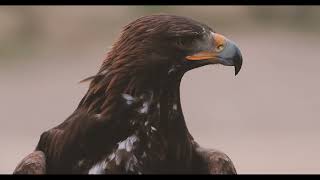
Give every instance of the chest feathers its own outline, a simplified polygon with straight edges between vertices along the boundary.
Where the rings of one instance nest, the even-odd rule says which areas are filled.
[[[122,94],[122,98],[126,100],[126,105],[131,105],[135,101],[142,101],[140,106],[134,110],[135,112],[128,121],[132,133],[125,139],[117,143],[111,153],[103,157],[100,161],[93,165],[89,171],[89,174],[122,173],[135,173],[137,174],[144,173],[169,172],[174,170],[179,172],[187,169],[191,160],[191,141],[183,116],[178,91],[164,91],[160,92],[150,92],[137,98],[127,94]]]

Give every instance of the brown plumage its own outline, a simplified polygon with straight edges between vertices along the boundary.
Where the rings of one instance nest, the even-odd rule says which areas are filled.
[[[92,173],[136,173],[140,174],[149,173],[237,173],[230,159],[222,152],[202,148],[194,141],[187,128],[181,109],[179,86],[184,73],[194,68],[209,64],[221,64],[234,66],[237,74],[241,68],[242,60],[240,52],[234,43],[213,31],[210,27],[188,18],[170,15],[152,15],[140,18],[127,25],[124,29],[119,39],[108,54],[97,74],[87,79],[91,81],[89,88],[87,92],[72,115],[61,124],[43,133],[34,152],[21,161],[15,170],[14,174],[27,173],[69,173],[83,174]]]

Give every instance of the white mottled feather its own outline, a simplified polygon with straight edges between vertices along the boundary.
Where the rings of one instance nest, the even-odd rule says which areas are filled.
[[[173,104],[173,110],[177,110],[177,104]]]
[[[144,114],[148,113],[149,107],[149,103],[148,102],[144,102],[141,109],[138,111],[143,114]]]
[[[96,164],[90,169],[88,174],[104,174],[105,172],[106,165],[106,161],[105,159],[101,161]]]

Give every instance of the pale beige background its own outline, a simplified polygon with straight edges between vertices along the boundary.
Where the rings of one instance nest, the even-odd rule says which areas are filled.
[[[208,66],[193,70],[185,75],[181,86],[183,109],[189,128],[196,139],[204,146],[220,149],[229,155],[234,162],[239,173],[320,173],[320,144],[318,140],[320,133],[320,86],[319,82],[320,52],[320,7],[292,7],[220,6],[101,6],[10,7],[2,6],[0,10],[0,129],[0,173],[11,173],[19,161],[34,149],[42,132],[60,123],[71,114],[86,91],[88,84],[78,84],[77,82],[88,76],[95,74],[109,47],[117,37],[121,28],[129,22],[143,15],[162,12],[188,16],[208,24],[237,43],[243,52],[244,62],[242,70],[237,77],[233,76],[233,68],[220,66]]]

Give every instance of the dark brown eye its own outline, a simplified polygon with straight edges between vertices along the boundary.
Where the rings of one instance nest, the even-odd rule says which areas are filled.
[[[193,44],[194,44],[195,40],[191,38],[179,38],[176,43],[179,48],[189,49],[192,48]]]

